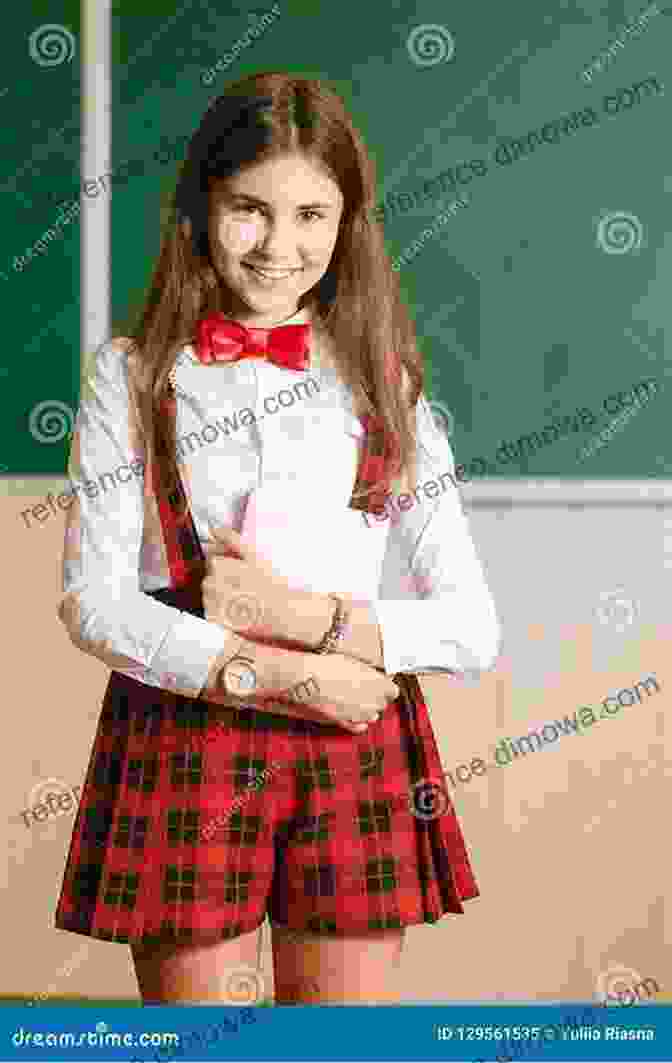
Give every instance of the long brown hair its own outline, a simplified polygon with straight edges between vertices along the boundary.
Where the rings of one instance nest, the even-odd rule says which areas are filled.
[[[297,78],[283,72],[266,72],[233,83],[211,103],[189,144],[164,227],[160,252],[137,323],[124,331],[136,352],[134,375],[140,420],[147,453],[161,487],[172,493],[176,485],[176,417],[166,416],[165,400],[169,393],[168,375],[184,345],[194,342],[198,320],[214,311],[229,313],[231,294],[213,268],[208,239],[209,188],[212,179],[235,176],[241,168],[281,155],[299,153],[328,172],[343,193],[344,205],[336,244],[327,272],[299,304],[314,313],[332,338],[337,371],[352,393],[357,413],[382,417],[386,434],[397,443],[398,462],[394,474],[406,485],[415,483],[415,443],[413,411],[423,386],[423,369],[411,318],[400,299],[398,277],[385,250],[381,224],[370,217],[375,204],[375,169],[340,97],[318,80]],[[367,499],[378,490],[374,484],[361,496]],[[404,395],[402,380],[407,373],[408,393]]]

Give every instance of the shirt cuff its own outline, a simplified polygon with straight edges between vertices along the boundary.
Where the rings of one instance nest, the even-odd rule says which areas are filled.
[[[151,669],[160,679],[160,685],[165,688],[175,689],[185,696],[198,698],[206,682],[213,661],[230,643],[232,655],[240,640],[239,636],[225,628],[184,611],[172,627],[152,661]]]
[[[423,601],[400,600],[377,600],[370,602],[379,626],[382,645],[384,670],[387,675],[408,672],[463,672],[465,651],[457,641],[439,637],[437,633],[437,626],[430,615],[432,602]],[[416,615],[408,617],[414,606]]]

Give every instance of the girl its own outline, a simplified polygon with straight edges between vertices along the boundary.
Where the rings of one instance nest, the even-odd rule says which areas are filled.
[[[68,472],[87,483],[69,511],[64,560],[64,597],[58,612],[74,644],[111,668],[54,921],[59,928],[130,946],[143,1002],[241,1002],[241,980],[254,962],[255,931],[270,914],[277,1003],[369,1003],[396,998],[393,971],[407,925],[434,922],[479,894],[455,813],[441,782],[441,762],[416,674],[433,671],[451,675],[492,666],[498,652],[499,626],[453,479],[454,460],[446,438],[436,430],[424,393],[422,363],[378,224],[370,219],[375,200],[374,168],[340,98],[317,81],[271,72],[240,80],[211,104],[189,145],[144,311],[132,335],[102,344],[79,408]],[[287,521],[329,591],[300,589],[240,534],[245,507],[269,490],[285,494]],[[353,562],[367,555],[377,575],[370,598],[357,600],[346,583],[339,543]],[[327,528],[337,547],[320,559],[316,544]]]

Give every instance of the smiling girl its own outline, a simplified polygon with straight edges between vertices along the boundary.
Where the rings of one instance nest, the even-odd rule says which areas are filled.
[[[380,524],[364,518],[384,512],[386,499],[455,466],[448,441],[435,427],[423,389],[422,361],[372,207],[376,197],[374,169],[340,98],[320,82],[271,72],[240,81],[212,102],[190,142],[143,314],[129,334],[102,344],[80,402],[69,467],[71,478],[87,480],[133,455],[144,463],[145,476],[99,497],[79,496],[68,514],[61,616],[74,644],[111,668],[58,903],[56,927],[130,946],[143,1002],[226,1002],[230,974],[254,964],[256,929],[270,916],[277,1003],[390,1001],[406,926],[436,922],[479,894],[458,823],[444,787],[435,737],[416,676],[431,671],[450,676],[489,668],[497,657],[500,627],[455,485]],[[330,592],[298,588],[241,534],[246,507],[270,490],[284,497],[288,526]],[[291,388],[310,373],[321,385],[300,403],[249,423],[178,460],[175,439],[236,408],[261,409],[263,397]],[[371,559],[371,594],[359,599],[343,572],[366,553]],[[319,547],[328,528],[333,554]],[[449,685],[442,709],[451,712]]]

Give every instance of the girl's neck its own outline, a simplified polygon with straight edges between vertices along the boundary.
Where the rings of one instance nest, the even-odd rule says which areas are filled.
[[[257,314],[246,305],[236,300],[233,304],[224,299],[224,312],[226,316],[249,328],[273,328],[281,325],[295,317],[304,308],[297,304],[293,310],[280,311],[276,314]]]
[[[234,317],[235,320],[249,328],[256,328],[271,329],[282,325],[291,320],[300,312],[296,309],[290,313],[279,316],[273,316],[272,318],[264,317],[261,320],[257,314],[251,317],[239,316]]]

